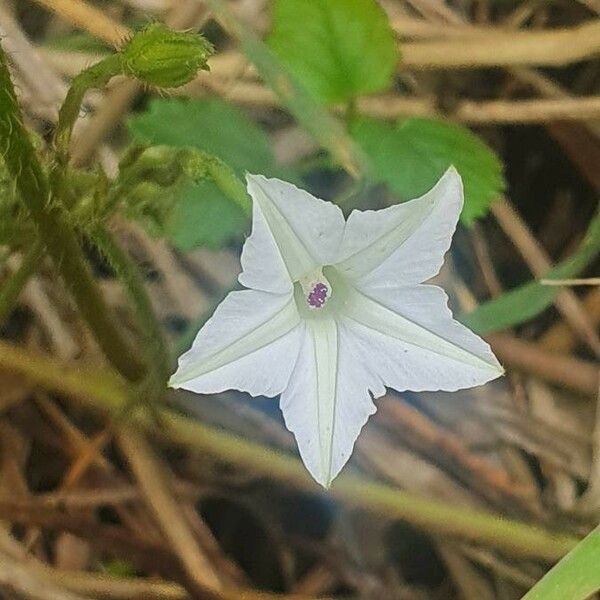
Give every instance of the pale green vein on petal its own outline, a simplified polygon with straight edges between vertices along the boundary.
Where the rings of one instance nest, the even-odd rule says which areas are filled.
[[[278,248],[289,275],[294,280],[293,273],[308,273],[314,270],[316,266],[314,259],[289,222],[271,199],[269,192],[261,181],[261,177],[249,175],[248,179],[250,192],[254,186],[259,193],[251,193],[254,201],[258,203],[272,236]],[[292,261],[296,262],[293,266]]]
[[[293,297],[282,310],[226,347],[219,350],[204,360],[181,366],[168,382],[170,386],[177,387],[191,380],[202,376],[263,348],[284,336],[300,323],[300,318]]]
[[[349,272],[354,277],[360,277],[370,272],[382,263],[408,240],[413,233],[420,227],[431,214],[436,206],[434,202],[427,203],[423,202],[414,207],[418,210],[406,211],[401,222],[396,223],[397,219],[390,213],[389,220],[389,228],[367,245],[356,250],[336,266],[343,273]]]
[[[335,428],[337,393],[338,354],[338,331],[336,322],[332,319],[314,321],[308,321],[307,326],[313,342],[316,379],[317,409],[317,419],[322,479],[321,483],[326,487],[330,486],[332,479],[332,457]]]
[[[389,309],[378,302],[354,290],[349,296],[345,309],[346,315],[357,322],[384,335],[395,338],[406,343],[470,366],[493,373],[500,374],[504,371],[499,364],[488,362],[475,354],[447,340],[441,336]]]
[[[378,267],[405,243],[409,240],[414,233],[419,230],[436,209],[438,203],[442,197],[446,197],[451,191],[453,185],[460,194],[461,184],[460,177],[455,168],[450,166],[437,184],[428,192],[422,196],[406,204],[402,204],[380,211],[370,211],[376,213],[387,214],[386,226],[379,236],[375,238],[366,245],[355,250],[347,256],[336,266],[342,273],[346,273],[355,278],[363,276]],[[352,214],[349,219],[350,224],[352,219]]]

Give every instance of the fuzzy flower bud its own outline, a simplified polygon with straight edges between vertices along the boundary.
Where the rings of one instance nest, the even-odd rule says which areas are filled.
[[[213,52],[213,46],[199,34],[172,31],[160,23],[152,23],[137,33],[125,44],[120,53],[123,72],[150,85],[162,88],[172,88],[179,87],[191,81],[201,69],[208,70],[207,60]]]

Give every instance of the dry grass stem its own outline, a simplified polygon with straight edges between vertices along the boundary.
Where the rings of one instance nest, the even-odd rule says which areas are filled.
[[[221,581],[209,559],[205,555],[192,534],[178,503],[171,491],[172,480],[165,467],[142,436],[133,429],[127,428],[119,432],[118,437],[119,445],[130,466],[147,503],[158,524],[179,558],[191,581],[196,582],[200,589],[218,590],[222,589]]]
[[[540,282],[542,285],[555,286],[600,286],[600,277],[592,277],[590,278],[560,279],[541,279]]]
[[[462,69],[486,67],[502,67],[531,65],[542,66],[559,66],[596,57],[600,51],[600,20],[593,20],[575,28],[527,32],[513,32],[497,33],[481,38],[470,38],[468,45],[461,39],[454,40],[416,42],[403,44],[402,49],[403,57],[401,68],[417,70],[426,69]]]
[[[491,205],[491,210],[499,224],[518,250],[521,255],[536,277],[540,277],[551,268],[550,259],[521,218],[508,201],[501,199]],[[596,355],[600,358],[600,338],[593,323],[575,294],[570,290],[559,291],[554,301],[555,305],[582,340],[586,342]]]
[[[495,353],[503,364],[521,371],[529,373],[552,383],[563,386],[583,394],[592,396],[596,395],[600,373],[596,364],[567,356],[563,356],[543,350],[534,343],[524,341],[510,335],[497,333],[487,337]]]

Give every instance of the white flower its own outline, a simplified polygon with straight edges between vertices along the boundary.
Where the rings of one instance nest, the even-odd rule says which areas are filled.
[[[248,190],[253,199],[253,229],[242,250],[240,283],[249,289],[230,293],[195,338],[192,348],[183,355],[169,385],[203,393],[216,393],[230,388],[271,397],[281,394],[280,404],[287,426],[295,435],[303,461],[315,480],[327,487],[349,458],[359,432],[375,409],[372,399],[384,395],[386,385],[397,390],[455,390],[480,385],[501,375],[504,371],[485,342],[452,318],[443,289],[422,283],[438,273],[451,241],[463,203],[462,181],[454,168],[450,168],[431,191],[415,200],[376,211],[353,211],[346,222],[340,208],[280,180],[248,175]]]

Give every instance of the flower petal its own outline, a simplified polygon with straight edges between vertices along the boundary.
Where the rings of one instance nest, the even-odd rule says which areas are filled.
[[[400,391],[446,390],[451,391],[480,385],[501,375],[504,371],[487,344],[467,328],[453,319],[447,304],[447,296],[440,288],[430,285],[420,285],[412,287],[401,287],[377,290],[368,296],[356,290],[350,292],[345,307],[345,317],[354,322],[355,344],[372,371],[378,374],[386,385]]]
[[[301,339],[300,319],[292,294],[278,295],[252,290],[230,292],[198,334],[190,350],[180,357],[178,369],[169,383],[173,387],[183,388],[199,393],[215,393],[228,389],[236,389],[248,392],[253,396],[262,395],[271,397],[281,393],[287,384],[298,355]]]
[[[243,271],[239,278],[240,283],[247,287],[264,291],[283,292],[291,289],[291,283],[324,265],[331,264],[337,253],[345,225],[342,212],[336,205],[319,199],[291,184],[275,179],[268,179],[259,175],[247,175],[248,191],[253,199],[253,229],[243,248],[241,260]]]
[[[450,245],[463,204],[463,191],[461,178],[454,168],[450,167],[435,186],[422,197],[378,211],[353,211],[349,216],[340,250],[337,268],[341,273],[365,286],[385,286],[388,281],[401,281],[403,285],[423,282],[437,274],[443,262],[443,258]]]
[[[345,324],[331,319],[310,319],[305,322],[303,342],[298,359],[287,388],[281,395],[281,406],[287,427],[295,434],[301,456],[307,468],[315,480],[326,488],[351,456],[354,443],[361,429],[375,409],[369,393],[370,381],[376,395],[382,395],[385,390],[379,378],[368,373],[357,357],[352,343],[345,335]]]

